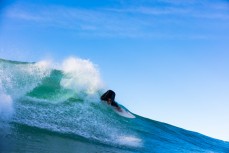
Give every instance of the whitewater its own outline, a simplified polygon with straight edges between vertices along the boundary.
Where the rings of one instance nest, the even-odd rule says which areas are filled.
[[[164,123],[142,117],[132,112],[136,118],[126,118],[118,114],[110,107],[100,101],[100,97],[107,89],[102,80],[97,67],[89,60],[71,57],[59,64],[55,64],[49,61],[31,62],[22,62],[0,59],[0,153],[25,153],[38,152],[47,153],[58,152],[62,153],[95,152],[100,153],[105,152],[116,153],[137,153],[141,152],[146,153],[188,152],[215,153],[225,153],[229,152],[229,142],[214,139],[198,133],[190,131]],[[125,110],[129,109],[122,106]]]

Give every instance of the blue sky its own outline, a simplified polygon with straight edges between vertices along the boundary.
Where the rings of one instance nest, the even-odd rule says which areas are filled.
[[[71,55],[90,60],[99,67],[103,80],[108,87],[116,91],[118,101],[135,113],[145,117],[175,125],[187,129],[199,132],[212,137],[229,141],[229,60],[229,2],[225,0],[191,0],[187,1],[181,0],[109,0],[105,1],[97,0],[56,1],[52,0],[33,0],[29,1],[23,0],[11,1],[2,0],[0,10],[0,58],[25,61],[37,61],[50,58],[56,61],[61,61]]]

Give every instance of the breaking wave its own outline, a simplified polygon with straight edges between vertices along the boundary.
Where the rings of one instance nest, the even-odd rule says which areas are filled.
[[[51,62],[44,61],[33,63],[11,61],[0,59],[0,121],[7,120],[13,125],[29,127],[28,130],[32,128],[42,129],[51,132],[57,133],[75,139],[82,138],[92,143],[98,143],[106,145],[129,149],[134,148],[133,152],[137,150],[137,152],[222,152],[229,151],[229,143],[207,137],[198,133],[189,131],[163,123],[143,118],[135,114],[136,118],[132,119],[126,118],[119,115],[110,107],[102,103],[99,98],[105,90],[105,86],[101,79],[98,69],[90,60],[70,57],[57,66],[53,66]]]

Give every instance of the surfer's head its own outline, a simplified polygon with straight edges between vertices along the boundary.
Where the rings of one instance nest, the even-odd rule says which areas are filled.
[[[109,102],[108,101],[114,102],[115,98],[115,92],[111,90],[108,90],[108,91],[104,93],[101,97],[101,101],[102,100]]]

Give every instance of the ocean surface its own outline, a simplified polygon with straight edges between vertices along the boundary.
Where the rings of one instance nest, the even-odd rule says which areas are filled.
[[[74,58],[69,58],[60,65],[51,63],[44,61],[33,63],[11,61],[0,59],[0,153],[171,153],[229,153],[229,142],[214,139],[201,134],[183,129],[175,126],[141,117],[131,112],[136,118],[127,118],[119,115],[109,106],[100,101],[99,97],[105,90],[96,67],[90,61]],[[129,109],[122,106],[125,110]]]

